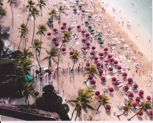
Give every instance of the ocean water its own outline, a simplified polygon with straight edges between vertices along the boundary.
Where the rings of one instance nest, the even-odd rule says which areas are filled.
[[[121,14],[120,15],[125,19],[128,20],[131,25],[131,26],[135,26],[138,29],[139,33],[145,37],[146,41],[148,41],[152,39],[152,0],[101,0],[99,1],[106,3],[104,4],[108,4],[108,7],[111,11],[113,7],[114,8],[116,13],[117,12]]]

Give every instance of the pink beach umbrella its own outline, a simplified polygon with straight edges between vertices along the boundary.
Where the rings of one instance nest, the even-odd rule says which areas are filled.
[[[98,59],[98,57],[95,56],[94,59],[96,62]]]
[[[122,68],[119,64],[117,67],[118,70],[121,70]]]
[[[106,111],[110,111],[111,107],[110,105],[106,105],[105,107]]]
[[[80,31],[83,33],[81,34],[85,34],[85,30]]]
[[[92,50],[95,50],[97,48],[94,46],[92,46]]]
[[[109,67],[109,71],[113,71],[113,68],[111,67]]]
[[[97,90],[95,93],[96,96],[99,96],[100,94],[99,90],[98,92]]]
[[[58,40],[57,39],[56,37],[51,40],[54,41],[54,42]]]
[[[69,51],[71,52],[68,54],[73,55],[74,54],[73,51]]]
[[[93,78],[93,76],[91,75],[89,75],[88,79],[92,80]]]
[[[112,81],[116,81],[118,79],[116,77],[112,77]]]
[[[97,67],[101,66],[101,63],[99,62],[97,62],[96,66],[97,64]]]
[[[77,25],[77,29],[80,29],[82,27],[79,25]]]
[[[137,104],[136,102],[133,102],[132,105],[134,108],[138,105]]]
[[[136,97],[135,100],[136,102],[140,102],[140,97]]]
[[[59,45],[59,43],[55,42],[55,46],[58,47]]]
[[[105,60],[105,63],[108,63],[109,61],[110,60]]]
[[[100,77],[102,75],[103,71],[101,68],[99,71],[98,70]]]
[[[139,91],[139,96],[142,97],[143,97],[144,93],[144,91],[142,90]]]
[[[82,42],[85,43],[86,41],[86,39],[82,39]]]
[[[108,60],[112,63],[114,60],[115,59],[111,58]]]
[[[62,25],[61,30],[64,30],[66,28],[63,26]]]
[[[129,98],[133,98],[134,95],[131,91],[128,95]]]
[[[52,30],[56,33],[58,30],[55,28]]]
[[[106,81],[106,77],[102,76],[101,79],[103,82]]]
[[[151,100],[151,96],[147,96],[147,100],[150,101]]]
[[[133,83],[133,79],[132,78],[128,78],[128,83],[131,84]]]
[[[86,38],[90,38],[88,37],[90,36],[88,32],[86,35]]]
[[[68,28],[69,33],[72,29],[71,27],[68,27]]]
[[[66,43],[68,41],[65,39],[61,41],[64,43]]]
[[[86,47],[82,47],[82,50],[86,50]]]
[[[89,48],[90,45],[89,41],[88,43],[87,41],[86,44]]]
[[[109,92],[114,92],[114,88],[113,87],[109,87]]]
[[[90,65],[90,63],[88,61],[86,64],[86,67],[89,67]]]
[[[94,52],[90,52],[90,55],[94,55],[95,53]]]

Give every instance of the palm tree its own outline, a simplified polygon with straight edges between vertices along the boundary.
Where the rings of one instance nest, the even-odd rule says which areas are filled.
[[[56,10],[54,8],[50,10],[52,11],[49,12],[49,16],[50,14],[53,22],[53,19],[56,14]],[[53,25],[53,27],[54,27],[54,26]]]
[[[14,0],[8,0],[8,2],[11,8],[12,18],[12,41],[13,39],[13,32],[14,20],[14,16],[13,7],[13,3],[14,5],[16,1]]]
[[[32,52],[28,50],[31,48],[27,48],[29,49],[23,49],[22,53],[18,56],[21,58],[28,59],[28,58],[32,58],[34,56]]]
[[[147,112],[150,108],[151,110],[151,102],[149,101],[143,101],[145,102],[141,102],[141,104],[139,106],[138,112],[137,112],[130,118],[127,120],[129,121],[134,117],[137,115],[139,115],[137,114],[141,111]]]
[[[74,50],[73,53],[74,54],[69,57],[73,60],[73,63],[72,70],[74,70],[74,66],[75,64],[79,59],[80,52],[78,50]]]
[[[64,34],[63,38],[67,40],[70,40],[71,36],[71,33],[69,31],[65,31]]]
[[[46,51],[48,55],[49,56],[47,56],[42,60],[48,60],[49,62],[49,67],[53,66],[52,65],[52,60],[56,63],[57,63],[55,59],[54,58],[59,56],[59,52],[57,48],[55,47],[53,47],[53,49],[52,47],[50,51],[46,50]]]
[[[118,117],[118,118],[123,115],[127,112],[131,111],[133,106],[132,107],[132,102],[133,101],[129,100],[124,102],[124,106],[122,107],[124,111],[123,112],[122,114],[116,116]]]
[[[96,110],[98,111],[101,106],[103,105],[105,107],[109,102],[108,103],[109,99],[108,96],[104,94],[103,93],[102,98],[96,97],[96,98],[99,103],[99,105]]]
[[[36,59],[38,63],[40,71],[41,74],[41,67],[38,57],[40,55],[40,51],[42,47],[41,48],[42,42],[37,39],[35,39],[34,42],[33,47],[34,45],[35,51]],[[37,56],[37,54],[38,54],[38,55]]]
[[[30,13],[30,17],[31,15],[34,19],[34,23],[33,30],[32,42],[31,42],[32,44],[34,40],[35,28],[35,21],[37,16],[39,16],[39,11],[36,7],[32,6]]]
[[[31,9],[32,11],[32,7],[36,4],[32,1],[34,0],[28,0],[28,5],[27,6],[29,9],[29,13],[27,19],[26,25],[27,25],[29,20]]]
[[[42,8],[46,6],[46,2],[45,4],[46,1],[44,0],[38,0],[38,2],[37,7],[38,5],[41,11],[41,20],[42,18]]]
[[[45,35],[45,33],[47,30],[46,26],[43,24],[39,24],[38,28],[38,32],[36,34],[38,35],[39,33],[40,37],[40,41],[42,41],[42,35]]]
[[[64,10],[64,8],[61,4],[60,7],[58,9],[60,18],[59,19],[59,25],[61,22],[61,14]]]
[[[26,100],[25,101],[28,106],[29,106],[29,97],[31,96],[36,97],[35,93],[36,93],[34,89],[35,87],[32,82],[28,83],[30,82],[26,82],[25,84],[24,82],[23,89],[21,92],[24,97],[25,95]]]
[[[20,35],[20,40],[19,44],[18,49],[20,49],[20,45],[22,41],[23,38],[25,41],[25,50],[26,48],[26,44],[27,40],[25,40],[29,37],[27,35],[29,31],[27,26],[23,23],[24,24],[21,24],[19,29]]]
[[[89,104],[92,102],[93,90],[92,88],[87,88],[86,90],[80,89],[79,89],[78,93],[78,97],[74,100],[68,100],[67,102],[74,107],[74,109],[71,116],[71,120],[72,120],[74,113],[76,110],[76,115],[75,120],[78,119],[76,118],[81,116],[81,114],[82,110],[86,112],[84,113],[87,113],[87,109],[96,110]]]

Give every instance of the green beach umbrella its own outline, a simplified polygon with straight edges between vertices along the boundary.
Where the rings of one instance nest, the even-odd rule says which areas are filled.
[[[33,80],[33,78],[31,74],[29,74],[25,76],[24,75],[24,79],[27,81],[29,81]]]
[[[102,40],[101,37],[98,37],[98,40]]]
[[[94,29],[91,29],[91,32],[94,32]]]
[[[83,14],[85,11],[86,10],[82,10]]]
[[[88,28],[91,29],[93,27],[89,25]]]
[[[88,16],[88,18],[92,18],[92,16]]]
[[[50,17],[48,20],[49,22],[53,22],[53,21]]]
[[[105,41],[101,40],[100,39],[99,44],[103,44],[104,42]]]
[[[78,10],[75,8],[72,10],[76,12]]]
[[[101,34],[101,31],[99,30],[96,31],[98,32],[96,33]]]

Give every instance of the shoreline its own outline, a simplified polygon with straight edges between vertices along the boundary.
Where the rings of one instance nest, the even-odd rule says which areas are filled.
[[[138,30],[139,26],[135,25],[136,26],[132,25],[133,26],[128,28],[124,23],[124,27],[122,24],[122,22],[124,22],[129,21],[124,18],[120,17],[121,16],[119,12],[115,11],[113,13],[113,9],[112,12],[109,7],[108,9],[107,3],[108,5],[107,0],[105,3],[100,1],[101,0],[98,0],[98,1],[102,7],[104,7],[106,9],[106,13],[114,19],[114,20],[120,27],[126,34],[127,32],[127,34],[129,38],[137,47],[146,57],[149,61],[152,61],[152,46],[151,41],[150,43],[148,38],[147,40],[147,36],[145,39],[145,35],[141,34],[143,33]],[[130,25],[129,22],[128,24]]]

